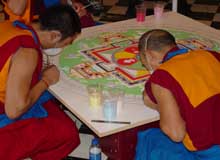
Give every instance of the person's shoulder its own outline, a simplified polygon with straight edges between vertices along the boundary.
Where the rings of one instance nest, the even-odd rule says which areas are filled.
[[[25,62],[27,66],[29,63],[29,65],[31,64],[36,65],[36,64],[38,60],[38,51],[34,48],[26,48],[20,47],[16,52],[13,57],[12,62],[14,61],[15,63],[15,61],[20,62]]]
[[[220,63],[220,53],[216,51],[210,50],[211,51],[207,51],[210,52]]]
[[[30,57],[30,58],[33,57],[37,57],[38,55],[38,50],[34,48],[30,48],[20,47],[17,52],[16,55],[18,53],[19,56]]]
[[[19,37],[26,35],[27,37],[27,35],[31,35],[31,33],[29,33],[29,32],[25,30],[21,30],[21,29],[14,26],[13,23],[14,22],[9,21],[5,21],[0,23],[0,44],[2,45],[6,42],[8,42],[13,39],[13,42],[11,41],[13,43],[14,43],[16,39],[20,39]],[[19,40],[18,40],[19,42],[21,41]]]

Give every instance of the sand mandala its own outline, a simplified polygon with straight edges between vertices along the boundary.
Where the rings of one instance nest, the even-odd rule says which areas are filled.
[[[150,74],[142,65],[139,59],[138,50],[138,40],[142,34],[148,30],[146,29],[131,29],[124,32],[113,33],[107,32],[99,34],[95,36],[89,37],[79,40],[75,42],[71,45],[64,49],[60,57],[60,61],[59,63],[60,67],[68,77],[76,81],[85,86],[91,83],[97,83],[101,84],[105,86],[113,83],[117,85],[120,85],[127,95],[137,96],[141,95],[143,90],[145,81],[149,78]],[[176,30],[168,29],[175,37],[180,48],[186,48],[190,50],[198,49],[202,49],[220,51],[220,45],[213,41],[192,33],[181,31]]]

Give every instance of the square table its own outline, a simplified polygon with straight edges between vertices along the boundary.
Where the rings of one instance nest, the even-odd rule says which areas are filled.
[[[88,99],[88,95],[85,88],[79,91],[77,87],[77,83],[73,81],[69,78],[61,71],[60,81],[56,84],[50,87],[49,91],[62,103],[76,116],[94,132],[97,136],[101,138],[102,142],[103,150],[110,158],[115,159],[130,159],[134,156],[135,150],[134,150],[136,142],[136,135],[139,130],[142,126],[145,126],[144,129],[156,125],[151,123],[159,120],[159,114],[155,111],[145,106],[142,101],[140,97],[135,98],[132,102],[129,99],[126,103],[126,99],[130,97],[126,95],[123,110],[119,114],[116,120],[121,121],[128,121],[132,124],[121,124],[99,123],[95,123],[90,120],[97,119],[103,119],[102,109],[94,111],[90,109]],[[127,29],[152,28],[159,28],[164,29],[169,28],[176,29],[189,32],[195,34],[201,35],[201,36],[214,41],[220,44],[220,31],[219,31],[199,22],[179,14],[175,12],[166,12],[159,21],[153,16],[147,16],[145,22],[141,23],[137,23],[135,19],[132,19],[113,23],[109,23],[104,25],[87,28],[83,29],[80,37],[78,38],[81,39],[98,33],[107,32],[121,32]],[[59,55],[51,58],[55,64],[59,66]],[[130,148],[125,146],[130,144]]]

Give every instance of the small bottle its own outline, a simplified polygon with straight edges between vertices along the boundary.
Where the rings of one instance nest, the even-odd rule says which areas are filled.
[[[96,138],[95,137],[92,141],[92,143],[89,150],[89,160],[101,160],[101,149],[99,145],[99,140]]]

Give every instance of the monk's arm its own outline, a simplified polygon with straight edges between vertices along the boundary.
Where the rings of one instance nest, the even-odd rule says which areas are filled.
[[[152,101],[149,97],[146,92],[146,90],[144,90],[143,93],[143,98],[144,104],[148,107],[153,109],[158,110],[157,108],[157,104]]]
[[[27,0],[8,0],[7,3],[9,8],[14,14],[19,16],[23,15],[24,12],[26,8],[27,2]]]
[[[47,87],[43,81],[39,81],[36,85],[31,88],[31,86],[32,76],[34,72],[37,65],[38,57],[37,51],[35,49],[21,48],[20,48],[12,58],[6,87],[5,109],[6,114],[9,118],[13,119],[18,117],[27,111],[31,105],[33,105],[42,93],[44,91],[48,88]]]
[[[186,135],[185,123],[180,113],[179,107],[174,96],[173,95],[169,90],[160,86],[156,84],[152,84],[152,90],[153,94],[157,101],[158,106],[158,110],[160,114],[160,127],[163,132],[171,139],[176,142],[180,142],[184,139],[185,133]]]

